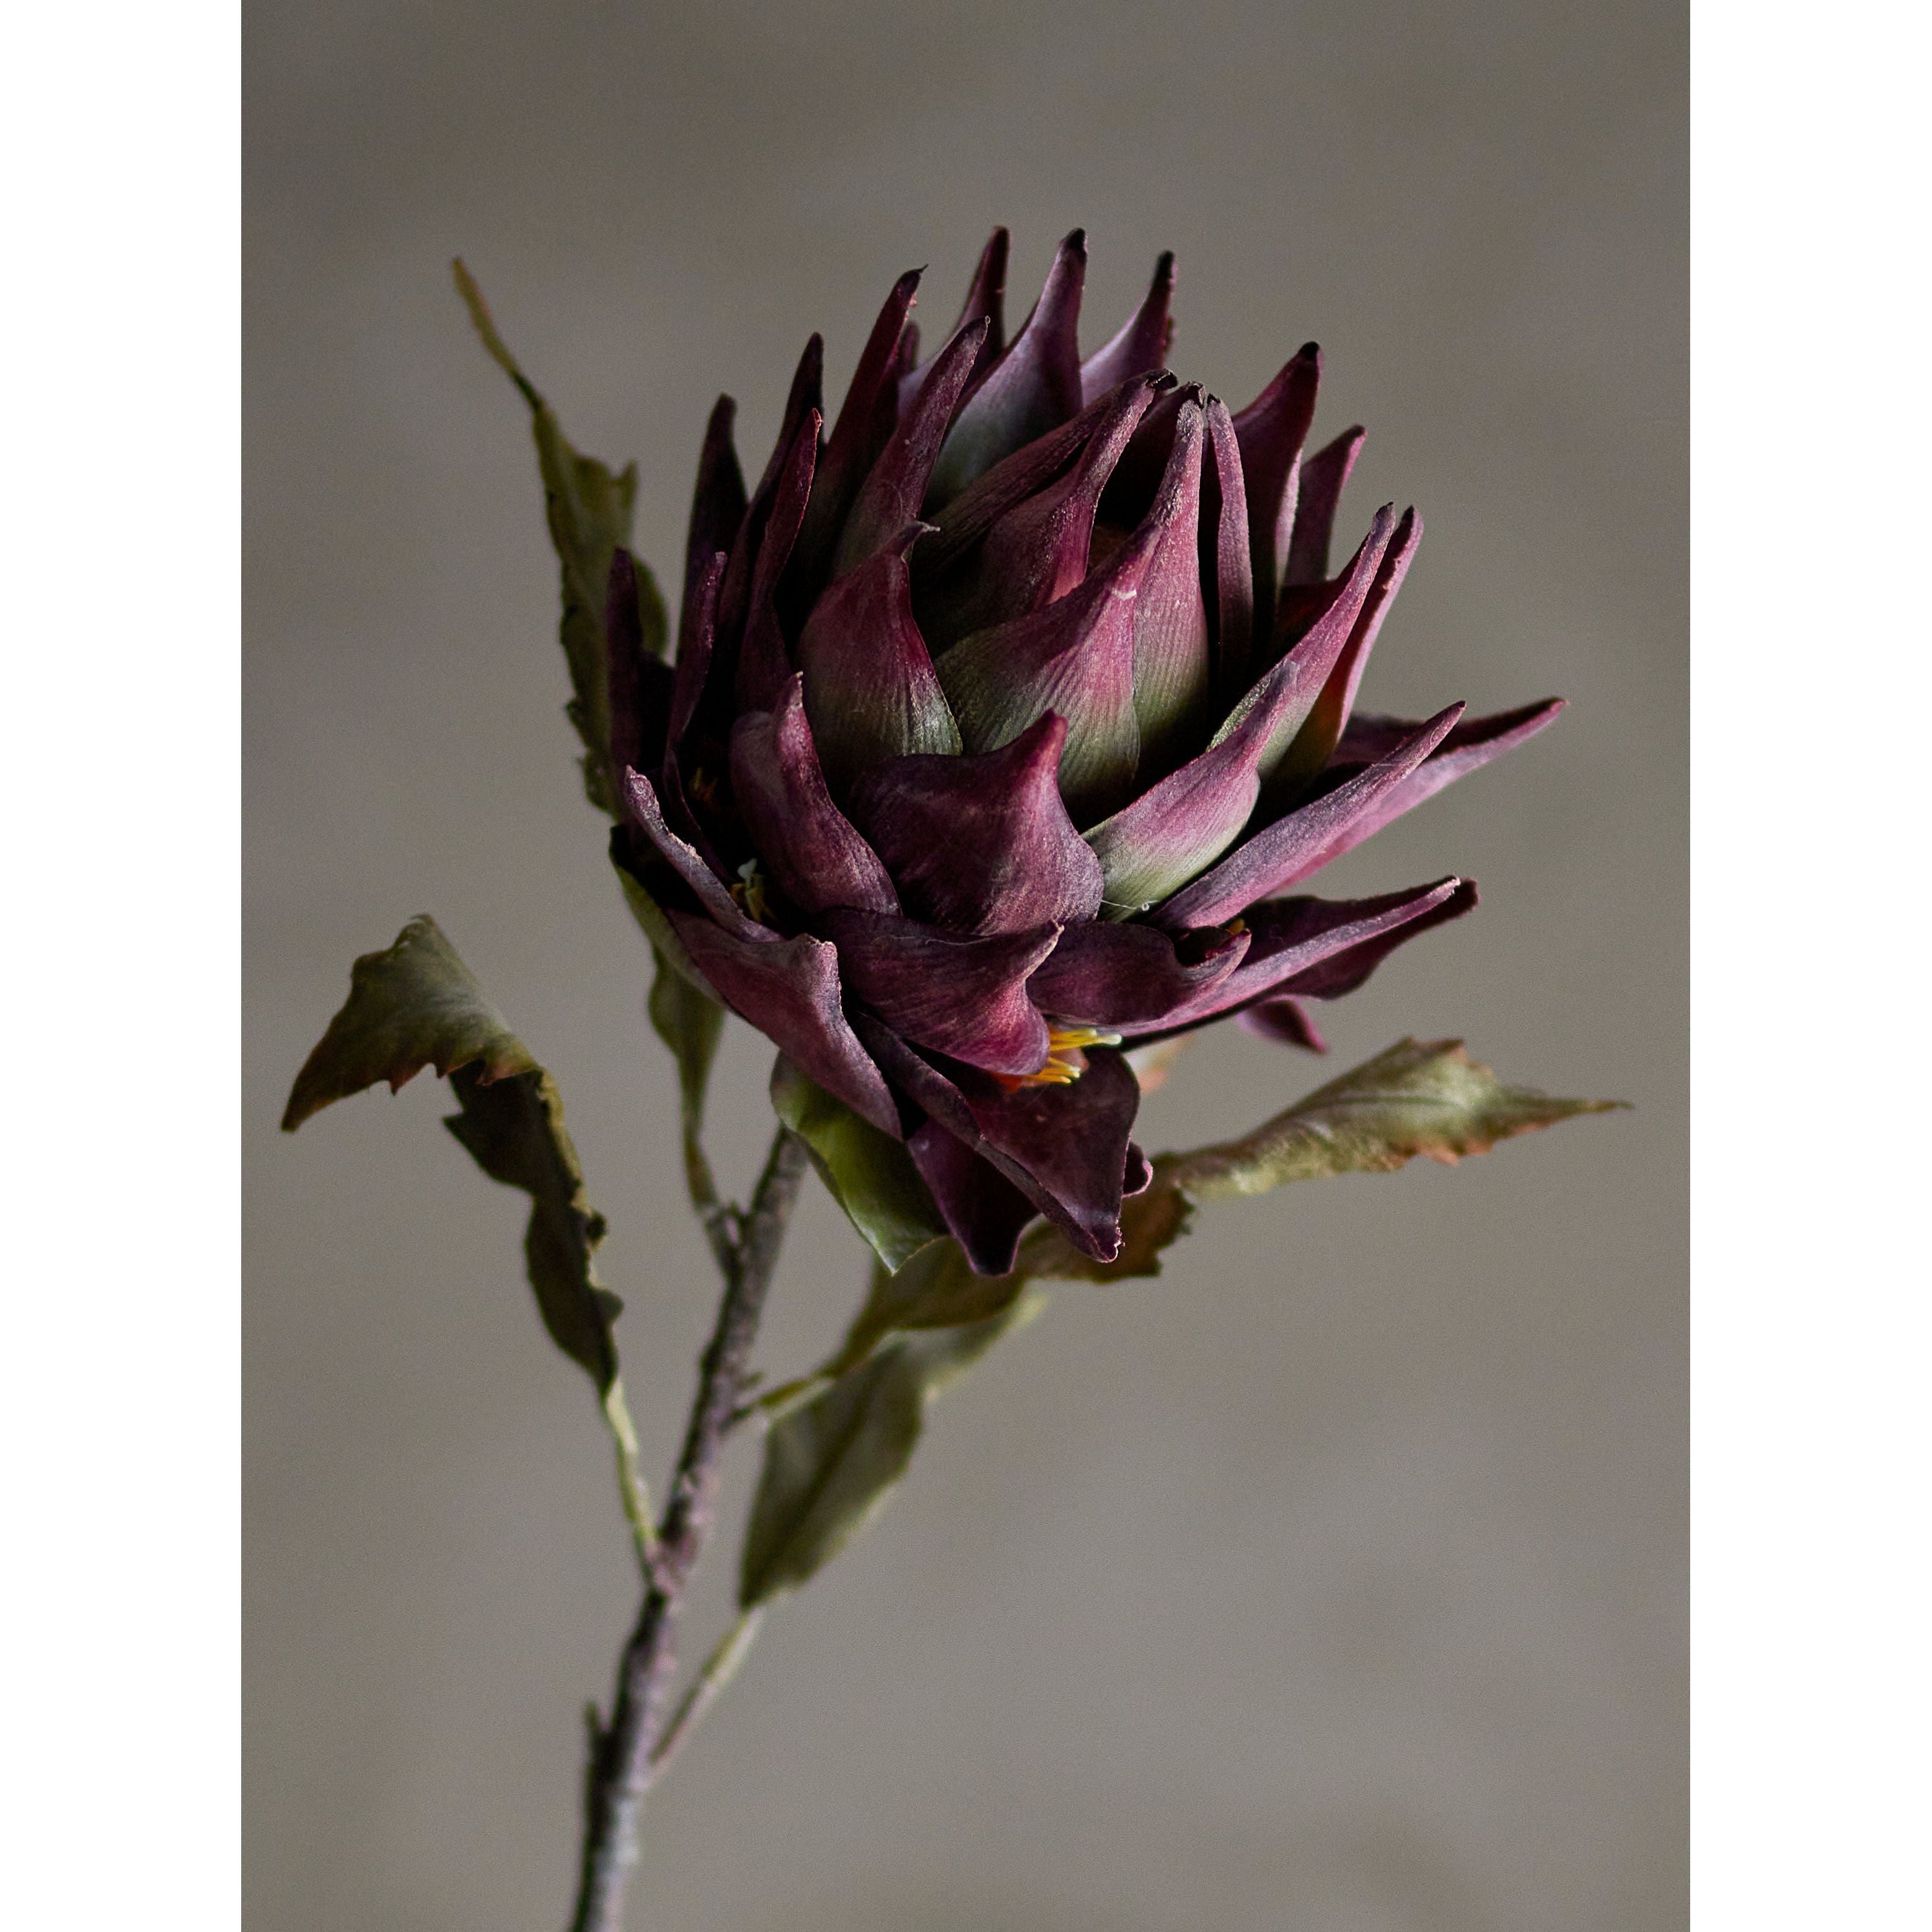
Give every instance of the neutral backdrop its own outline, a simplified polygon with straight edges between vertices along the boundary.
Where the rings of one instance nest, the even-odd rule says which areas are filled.
[[[448,284],[458,251],[581,447],[640,466],[638,542],[672,574],[702,419],[724,388],[760,464],[806,334],[823,330],[836,386],[894,275],[932,265],[922,314],[947,324],[993,223],[1015,236],[1011,313],[1029,302],[1059,235],[1090,234],[1090,338],[1112,333],[1161,247],[1178,251],[1178,365],[1239,406],[1305,338],[1327,355],[1318,433],[1371,428],[1346,511],[1348,543],[1385,499],[1418,503],[1428,526],[1366,700],[1422,716],[1562,693],[1574,708],[1554,730],[1352,855],[1323,887],[1384,890],[1456,870],[1481,883],[1474,916],[1400,952],[1362,994],[1325,1010],[1328,1072],[1406,1034],[1462,1036],[1509,1076],[1637,1105],[1444,1168],[1304,1186],[1207,1214],[1160,1281],[1070,1288],[940,1402],[910,1478],[875,1527],[772,1618],[738,1684],[651,1805],[633,1921],[662,1932],[1665,1932],[1684,1918],[1685,23],[1666,3],[1204,0],[1190,7],[257,0],[248,13],[247,1594],[248,1922],[257,1932],[508,1932],[561,1924],[571,1880],[584,1702],[605,1694],[634,1580],[587,1384],[548,1348],[521,1285],[518,1198],[484,1180],[436,1124],[447,1097],[427,1079],[332,1110],[295,1140],[274,1124],[286,1086],[345,987],[354,954],[433,913],[556,1074],[598,1202],[647,1458],[673,1450],[714,1286],[680,1200],[666,1058],[641,1018],[646,961],[580,796],[526,421],[471,338]],[[1150,1148],[1251,1125],[1328,1077],[1231,1028],[1209,1036],[1144,1114]],[[820,1192],[807,1199],[782,1274],[763,1360],[796,1370],[832,1337],[860,1291],[855,1240]],[[767,1132],[767,1048],[735,1028],[716,1084],[714,1144],[742,1187]],[[722,1619],[754,1453],[738,1451],[694,1640]]]

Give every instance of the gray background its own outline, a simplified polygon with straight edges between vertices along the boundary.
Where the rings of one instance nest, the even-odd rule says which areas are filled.
[[[1651,1932],[1684,1918],[1685,46],[1681,8],[1466,4],[712,6],[258,2],[248,12],[247,1599],[248,1922],[262,1932],[483,1932],[560,1923],[569,1887],[583,1703],[602,1694],[634,1597],[587,1386],[544,1342],[519,1280],[516,1199],[479,1178],[436,1124],[445,1097],[425,1081],[327,1114],[285,1141],[273,1130],[285,1083],[345,988],[352,955],[430,909],[560,1079],[598,1202],[650,1465],[673,1447],[714,1292],[675,1190],[669,1072],[639,1015],[645,963],[604,858],[599,821],[580,801],[554,639],[553,575],[521,406],[467,336],[446,260],[460,250],[583,447],[641,469],[644,554],[674,569],[700,429],[716,393],[740,398],[742,448],[754,470],[805,334],[823,329],[836,385],[893,275],[930,262],[923,315],[943,329],[986,230],[1012,225],[1022,315],[1058,236],[1090,230],[1090,340],[1137,298],[1158,248],[1180,252],[1178,363],[1239,405],[1312,335],[1328,353],[1319,435],[1364,419],[1372,431],[1346,509],[1348,542],[1385,497],[1422,506],[1429,533],[1375,662],[1375,706],[1423,715],[1452,697],[1483,710],[1560,691],[1575,707],[1549,736],[1453,790],[1324,875],[1324,890],[1385,890],[1454,868],[1485,892],[1475,916],[1400,954],[1360,995],[1325,1010],[1331,1072],[1407,1033],[1462,1034],[1506,1074],[1640,1110],[1436,1168],[1289,1190],[1207,1216],[1158,1282],[1061,1291],[1046,1316],[948,1394],[904,1490],[840,1562],[784,1606],[652,1807],[634,1922],[665,1932]],[[1231,1028],[1209,1036],[1144,1115],[1148,1144],[1184,1144],[1248,1126],[1328,1076]],[[821,1193],[802,1212],[766,1334],[772,1369],[802,1366],[854,1302],[856,1246]],[[736,1029],[716,1087],[714,1144],[741,1186],[765,1135],[766,1051]],[[736,1534],[728,1528],[697,1606],[694,1640],[722,1616]],[[724,1505],[730,1525],[756,1458],[740,1450]]]

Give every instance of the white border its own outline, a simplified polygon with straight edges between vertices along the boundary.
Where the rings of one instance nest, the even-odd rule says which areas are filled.
[[[1932,711],[1926,592],[1928,411],[1928,19],[1923,4],[1799,4],[1702,0],[1694,14],[1693,1922],[1699,1932],[1921,1925],[1928,1909],[1928,1424],[1927,1111],[1920,1048],[1928,991],[1924,733]]]
[[[8,1496],[0,1810],[8,1820],[0,1918],[22,1927],[239,1924],[238,1214],[238,19],[233,5],[38,5],[9,12],[0,172],[6,184],[8,274],[0,339],[8,388],[0,485],[0,638],[4,638],[5,754],[0,760],[12,938],[0,948],[8,1041],[3,1156],[9,1219],[0,1357],[0,1458]]]

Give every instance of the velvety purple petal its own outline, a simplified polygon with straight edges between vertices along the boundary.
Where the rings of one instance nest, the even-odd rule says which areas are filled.
[[[945,1127],[929,1118],[908,1138],[908,1149],[947,1226],[976,1273],[995,1276],[1010,1273],[1015,1262],[1020,1234],[1040,1212],[1032,1200]]]
[[[1003,302],[1009,252],[1009,232],[1003,226],[995,229],[982,253],[952,335],[953,340],[982,322],[985,330],[975,334],[975,354],[968,373],[970,379],[982,376],[1004,350]],[[902,415],[910,410],[921,386],[933,371],[934,362],[930,362],[902,378],[899,399]]]
[[[633,770],[623,773],[622,790],[631,818],[686,883],[713,920],[736,938],[754,943],[776,940],[778,935],[750,918],[734,900],[723,880],[691,843],[670,829],[656,790],[648,778]]]
[[[1380,628],[1407,573],[1422,533],[1422,522],[1412,507],[1405,512],[1376,568],[1374,580],[1312,708],[1276,768],[1274,781],[1283,788],[1302,786],[1325,767],[1339,743],[1351,715],[1364,670]]]
[[[843,1012],[838,955],[834,946],[806,933],[788,938],[749,939],[726,932],[706,917],[671,910],[667,915],[707,982],[730,1008],[776,1043],[807,1076],[883,1131],[899,1138],[903,1134],[897,1107],[876,1064],[860,1043]]]
[[[920,271],[911,270],[898,278],[876,320],[816,466],[812,494],[791,567],[806,596],[815,595],[830,570],[834,545],[855,497],[882,448],[880,401],[892,384],[899,344],[920,279]],[[892,428],[892,416],[884,420],[886,434]]]
[[[1202,580],[1214,590],[1210,623],[1214,640],[1214,682],[1223,694],[1245,689],[1250,680],[1254,619],[1254,593],[1246,493],[1238,444],[1228,409],[1220,398],[1207,398],[1206,419],[1212,459],[1204,476],[1201,537]]]
[[[862,486],[838,542],[832,574],[845,575],[896,538],[908,524],[917,521],[932,468],[955,406],[972,372],[979,349],[986,340],[987,323],[982,319],[963,328],[944,347],[920,390],[916,402],[898,424]]]
[[[884,759],[908,753],[946,754],[961,748],[959,732],[913,614],[906,553],[923,527],[913,524],[896,541],[826,590],[806,622],[796,650],[806,707],[820,758],[835,796],[842,796],[860,771]]]
[[[1073,591],[1040,611],[966,638],[941,658],[938,672],[968,749],[982,752],[1007,743],[1050,710],[1065,718],[1068,727],[1059,772],[1059,788],[1077,825],[1105,814],[1130,793],[1140,748],[1133,698],[1135,602],[1160,533],[1150,524]]]
[[[801,679],[794,675],[775,711],[746,713],[734,724],[730,749],[734,796],[762,864],[778,888],[802,912],[812,916],[835,908],[853,908],[883,914],[896,914],[899,903],[890,877],[877,854],[833,802],[826,787],[804,709]]]
[[[621,545],[614,550],[608,578],[605,619],[607,687],[609,703],[610,770],[620,774],[628,765],[655,771],[662,763],[669,722],[674,674],[659,656],[645,648],[635,559]]]
[[[1099,861],[1076,829],[1060,794],[1056,777],[1065,735],[1064,721],[1049,713],[1006,746],[989,753],[944,757],[914,756],[891,759],[862,773],[854,785],[848,808],[896,880],[908,911],[946,929],[972,934],[1017,932],[1050,922],[1068,925],[1093,919],[1100,908],[1102,882]]]
[[[1456,726],[1428,759],[1397,784],[1378,793],[1370,808],[1353,816],[1324,844],[1307,871],[1330,862],[1449,784],[1520,746],[1546,728],[1565,706],[1566,700],[1552,698]],[[1408,721],[1358,713],[1348,728],[1322,782],[1326,783],[1364,758],[1373,757],[1385,764],[1392,754],[1383,747],[1408,742],[1418,728]],[[1352,776],[1342,779],[1339,790],[1360,780]]]
[[[1312,342],[1304,345],[1252,403],[1232,417],[1247,494],[1254,597],[1264,634],[1270,617],[1295,521],[1301,452],[1313,417],[1322,364],[1318,346]]]
[[[1250,948],[1250,934],[1214,927],[1175,938],[1148,925],[1100,922],[1066,928],[1051,956],[1035,971],[1027,990],[1036,1006],[1056,1018],[1102,1028],[1150,1024],[1209,992],[1234,974]]]
[[[1174,255],[1169,250],[1159,256],[1148,292],[1140,306],[1112,340],[1081,364],[1080,374],[1083,402],[1090,402],[1129,377],[1166,367],[1174,336],[1171,309],[1174,282]]]
[[[1263,902],[1250,907],[1244,919],[1251,942],[1240,965],[1217,985],[1171,1012],[1155,1024],[1123,1028],[1138,1037],[1157,1036],[1195,1026],[1282,993],[1311,993],[1325,984],[1341,985],[1347,974],[1340,962],[1360,952],[1367,962],[1349,985],[1358,984],[1402,938],[1466,910],[1474,902],[1473,886],[1452,876],[1427,886],[1358,901],[1328,901],[1307,896]]]
[[[1331,790],[1300,806],[1250,837],[1209,872],[1167,902],[1154,916],[1170,930],[1223,922],[1243,912],[1255,901],[1280,891],[1327,863],[1354,827],[1370,818],[1449,733],[1464,709],[1458,704],[1436,715],[1383,758]]]
[[[748,505],[745,486],[732,436],[736,404],[730,396],[721,394],[709,418],[701,449],[688,530],[678,635],[678,656],[681,662],[688,650],[698,596],[714,557],[721,552],[728,555],[744,520]]]
[[[1390,953],[1426,932],[1468,914],[1479,903],[1476,882],[1467,879],[1454,883],[1454,890],[1417,915],[1366,937],[1308,967],[1298,970],[1282,982],[1285,992],[1303,997],[1334,999],[1357,990]]]
[[[749,605],[734,682],[734,700],[739,710],[768,709],[776,704],[793,672],[777,603],[778,590],[802,527],[812,485],[821,420],[816,412],[809,412],[800,423],[776,484],[753,575]]]
[[[1198,537],[1206,418],[1196,388],[1180,406],[1169,460],[1148,516],[1160,534],[1135,606],[1134,693],[1143,770],[1159,770],[1171,763],[1175,747],[1188,735],[1210,691],[1208,617],[1202,584]]]
[[[714,554],[706,568],[700,573],[686,603],[686,617],[680,626],[680,641],[674,674],[668,742],[674,750],[688,731],[705,690],[714,646],[718,601],[728,560],[722,551]]]
[[[1286,994],[1269,998],[1241,1012],[1237,1022],[1245,1030],[1259,1037],[1319,1054],[1328,1052],[1328,1044],[1304,1004],[1293,995]]]
[[[863,1015],[856,1022],[862,1038],[894,1082],[938,1124],[954,1133],[1030,1196],[1081,1250],[1106,1262],[1120,1250],[1119,1210],[1130,1162],[1129,1138],[1141,1094],[1138,1081],[1120,1053],[1102,1047],[1086,1049],[1086,1071],[1070,1084],[1028,1086],[1009,1092],[992,1077],[962,1066],[941,1072],[882,1024]],[[1137,1180],[1144,1169],[1144,1159],[1132,1162]]]
[[[1082,404],[1077,339],[1078,314],[1085,268],[1084,232],[1076,230],[1062,242],[1034,314],[996,364],[968,399],[946,439],[932,476],[932,494],[942,505],[1013,451],[1076,416]]]
[[[973,938],[954,934],[902,917],[837,909],[821,916],[818,928],[838,945],[845,983],[898,1034],[918,1044],[995,1073],[1030,1075],[1046,1063],[1049,1046],[1046,1023],[1024,991],[1027,980],[1054,947],[1059,928],[1048,926],[1026,932]]]
[[[1030,614],[1075,588],[1088,574],[1096,514],[1108,477],[1151,398],[1144,385],[1124,385],[1111,392],[1097,426],[1070,472],[1006,512],[954,568],[941,574],[922,568],[915,573],[915,608],[925,634],[937,655],[969,634]]]
[[[1333,530],[1341,494],[1366,437],[1366,431],[1358,425],[1345,431],[1303,463],[1282,583],[1291,585],[1318,582],[1327,577]]]
[[[1280,756],[1316,701],[1367,595],[1393,524],[1387,515],[1378,519],[1332,610],[1301,644],[1256,682],[1205,750],[1088,833],[1106,878],[1106,901],[1116,912],[1142,910],[1175,892],[1226,850],[1252,814],[1270,758]]]

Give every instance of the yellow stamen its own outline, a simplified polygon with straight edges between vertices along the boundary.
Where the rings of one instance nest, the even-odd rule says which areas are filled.
[[[1008,1092],[1034,1086],[1070,1084],[1077,1080],[1087,1068],[1083,1048],[1100,1046],[1114,1046],[1121,1043],[1121,1036],[1090,1026],[1049,1025],[1048,1053],[1040,1068],[1028,1076],[995,1076]]]
[[[763,922],[768,907],[764,880],[758,869],[756,860],[747,860],[740,868],[740,882],[730,887],[730,896],[752,920]]]

